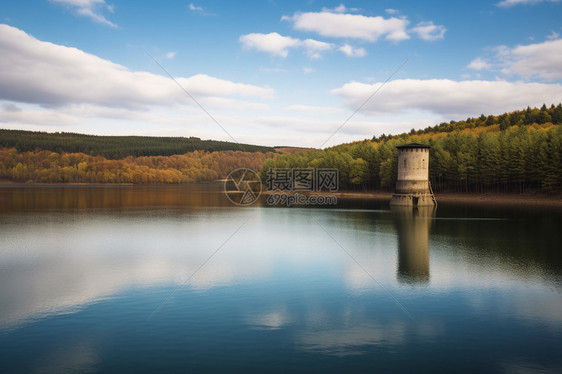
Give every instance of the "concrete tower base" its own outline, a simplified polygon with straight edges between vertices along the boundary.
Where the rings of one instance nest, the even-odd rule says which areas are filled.
[[[433,195],[429,193],[423,193],[421,194],[394,194],[390,202],[390,205],[397,206],[435,206],[437,205]]]

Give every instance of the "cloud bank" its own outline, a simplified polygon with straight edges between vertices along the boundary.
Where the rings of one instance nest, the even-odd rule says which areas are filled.
[[[392,42],[398,42],[409,39],[412,34],[425,41],[431,41],[443,39],[446,31],[445,27],[441,25],[436,25],[431,21],[418,23],[415,27],[408,29],[409,20],[405,16],[385,18],[381,16],[367,16],[359,14],[350,14],[349,11],[354,11],[358,9],[348,9],[341,5],[333,9],[323,9],[319,12],[298,12],[291,16],[283,16],[281,19],[292,23],[295,30],[315,33],[324,37],[355,39],[367,42],[375,42],[382,38]],[[398,10],[386,9],[387,13],[393,15],[398,14]]]
[[[133,72],[123,66],[87,53],[78,49],[40,41],[18,29],[7,25],[0,25],[0,97],[5,100],[49,106],[63,106],[69,104],[89,104],[112,107],[138,108],[153,105],[162,105],[189,104],[189,98],[167,77],[147,72]],[[195,97],[212,98],[241,97],[268,98],[273,97],[273,89],[229,81],[202,74],[176,78]]]
[[[519,45],[512,48],[505,46],[498,46],[493,49],[494,53],[493,57],[485,58],[479,57],[473,60],[466,68],[476,70],[499,70],[502,74],[522,77],[526,79],[537,78],[549,81],[557,80],[562,78],[562,39],[554,39],[538,43],[523,45]]]
[[[314,32],[324,37],[345,38],[359,39],[371,42],[377,41],[381,37],[393,41],[399,41],[409,39],[406,29],[408,22],[406,19],[393,17],[386,19],[380,16],[373,17],[354,14],[335,13],[327,11],[313,12],[296,13],[292,16],[284,16],[282,19],[293,23],[294,28],[301,31]]]
[[[364,106],[364,112],[369,114],[392,113],[399,113],[411,110],[419,110],[442,116],[465,117],[482,113],[501,113],[513,110],[521,109],[529,105],[538,107],[544,103],[550,104],[562,97],[562,85],[537,83],[474,80],[470,81],[455,81],[447,79],[431,79],[427,80],[411,79],[402,79],[388,82],[378,94]],[[376,90],[382,83],[367,84],[356,82],[350,82],[330,92],[340,97],[350,110],[354,110],[360,106],[366,98]]]

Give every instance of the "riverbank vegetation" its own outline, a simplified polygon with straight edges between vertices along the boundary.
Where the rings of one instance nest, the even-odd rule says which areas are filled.
[[[38,149],[61,153],[83,153],[89,155],[102,156],[108,159],[122,159],[129,156],[164,156],[179,155],[195,151],[205,151],[209,152],[222,151],[267,152],[275,152],[274,148],[262,146],[211,140],[202,140],[196,137],[160,137],[138,136],[100,136],[71,133],[52,133],[16,130],[6,130],[0,129],[0,147],[9,148],[13,147],[20,152],[34,151]]]
[[[394,189],[397,173],[397,153],[396,146],[412,142],[430,144],[430,180],[435,192],[490,192],[494,193],[562,191],[562,104],[507,113],[471,118],[457,122],[453,121],[398,135],[382,135],[369,140],[340,145],[323,150],[316,150],[285,147],[278,152],[273,148],[212,141],[203,141],[197,138],[176,138],[95,136],[65,133],[52,134],[13,130],[0,130],[0,174],[0,178],[22,183],[191,183],[225,178],[231,170],[242,167],[260,170],[264,179],[269,168],[338,168],[341,190],[375,190],[390,191]]]
[[[215,152],[199,151],[190,152],[182,155],[160,156],[143,156],[139,157],[129,156],[117,160],[81,153],[59,153],[46,150],[39,150],[20,152],[14,148],[0,149],[0,178],[22,183],[122,183],[145,184],[176,183],[189,183],[214,180],[225,177],[232,170],[242,167],[247,167],[258,170],[267,158],[274,157],[274,153],[230,151],[219,151]]]
[[[338,168],[340,173],[340,189],[354,190],[394,190],[397,173],[397,153],[396,146],[412,142],[431,145],[430,158],[430,180],[436,192],[499,192],[560,191],[562,187],[562,104],[555,106],[522,110],[495,116],[482,116],[457,122],[453,121],[399,135],[384,135],[360,142],[339,145],[325,150],[292,154],[266,160],[262,168],[262,176],[271,168]]]

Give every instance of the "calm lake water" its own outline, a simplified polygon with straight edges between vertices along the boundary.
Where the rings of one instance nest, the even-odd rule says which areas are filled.
[[[139,187],[0,187],[0,373],[114,372],[119,373],[162,372],[323,372],[562,372],[562,213],[546,209],[471,208],[441,204],[437,210],[389,210],[388,202],[373,200],[341,200],[335,207],[268,207],[264,203],[244,208],[233,206],[213,185],[201,186]]]

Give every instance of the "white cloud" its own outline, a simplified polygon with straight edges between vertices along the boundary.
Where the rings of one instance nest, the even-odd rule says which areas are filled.
[[[351,57],[363,57],[367,54],[364,48],[355,48],[348,44],[344,44],[344,45],[338,48],[338,50],[345,54],[346,56]]]
[[[446,29],[443,25],[436,25],[431,21],[428,22],[421,22],[416,25],[411,31],[417,34],[419,38],[428,41],[432,41],[436,40],[443,39]]]
[[[210,13],[208,13],[203,7],[195,5],[194,3],[190,3],[188,6],[188,9],[193,12],[196,12],[202,15],[207,16],[213,16],[216,14]]]
[[[481,70],[487,70],[491,68],[491,64],[487,62],[483,59],[479,57],[475,59],[468,65],[467,64],[467,68],[478,71]]]
[[[39,104],[45,106],[62,106],[81,103],[111,107],[140,108],[156,105],[191,104],[185,94],[167,77],[147,72],[132,72],[123,66],[87,53],[77,49],[40,41],[18,29],[7,25],[0,25],[0,99],[12,101]],[[188,91],[196,97],[223,99],[235,100],[231,96],[248,96],[262,98],[270,98],[273,94],[273,89],[228,81],[201,74],[190,77],[177,79]]]
[[[292,21],[295,29],[305,31],[317,33],[325,37],[348,38],[360,39],[373,42],[384,36],[388,40],[397,42],[402,40],[409,39],[406,29],[408,22],[405,18],[399,18],[393,17],[385,19],[385,18],[378,16],[373,17],[353,14],[336,13],[326,11],[314,12],[296,13],[292,16],[283,16],[282,20]]]
[[[330,50],[334,47],[329,43],[323,42],[311,39],[306,39],[300,43],[305,49],[307,56],[313,59],[317,59],[321,57],[321,53]]]
[[[298,116],[294,117],[289,115],[260,117],[255,120],[255,128],[260,130],[269,129],[268,133],[272,133],[272,138],[284,136],[291,136],[293,140],[286,144],[295,144],[295,138],[301,146],[302,145],[317,147],[340,127],[342,123],[349,114],[344,110],[339,111],[333,110],[307,110],[292,110]],[[384,127],[385,124],[379,122],[369,121],[360,121],[354,120],[347,123],[337,134],[338,136],[330,142],[330,145],[335,145],[346,141],[350,141],[372,137],[374,131]],[[408,130],[412,128],[412,123],[411,125],[403,130]],[[281,144],[274,140],[272,144]],[[389,127],[393,127],[396,123],[392,123]],[[278,131],[282,128],[282,132]],[[303,136],[307,138],[303,140]]]
[[[245,49],[252,49],[267,53],[273,56],[278,56],[284,58],[288,56],[290,49],[302,48],[307,56],[312,59],[316,59],[321,58],[323,53],[336,49],[344,54],[348,57],[363,57],[367,54],[364,48],[355,48],[348,44],[338,47],[332,43],[328,43],[312,39],[307,39],[303,40],[281,35],[275,32],[267,34],[254,33],[242,35],[239,39]]]
[[[562,96],[562,85],[558,84],[527,83],[523,82],[489,81],[474,80],[470,81],[456,81],[445,79],[420,80],[416,79],[405,79],[391,81],[385,85],[375,97],[364,106],[366,113],[401,113],[411,110],[419,110],[448,117],[453,116],[463,118],[480,113],[502,113],[508,111],[520,109],[527,106],[539,106],[545,103],[550,104]],[[338,95],[351,110],[355,110],[379,87],[381,83],[367,84],[356,82],[350,82],[337,89],[331,90],[333,94]]]
[[[561,0],[504,0],[496,4],[499,7],[511,7],[517,5],[530,5],[539,3],[544,2],[558,2]]]
[[[562,79],[562,39],[553,39],[559,35],[551,34],[552,40],[548,40],[544,42],[512,47],[504,46],[497,46],[492,48],[488,48],[488,56],[485,58],[479,57],[474,60],[466,67],[475,70],[494,70],[506,75],[517,76],[527,79],[536,78],[540,78],[546,80],[555,80]]]
[[[0,123],[10,123],[27,124],[31,125],[39,123],[49,126],[50,125],[64,126],[77,123],[76,118],[59,112],[54,110],[28,109],[23,109],[11,103],[5,103],[0,108]]]
[[[324,12],[342,13],[349,12],[355,12],[359,10],[358,8],[347,8],[345,5],[341,4],[340,5],[332,9],[323,7],[322,10]]]
[[[503,65],[502,73],[507,74],[515,74],[526,78],[537,77],[549,80],[562,79],[562,39],[556,39],[534,44],[519,46],[509,49],[503,48],[499,50],[498,55],[500,59],[504,60]]]
[[[309,58],[316,59],[320,58],[322,53],[333,49],[333,45],[328,43],[311,39],[302,40],[286,36],[283,36],[275,32],[267,34],[255,33],[243,35],[238,39],[246,49],[254,49],[260,51],[265,52],[274,56],[287,57],[291,48],[303,48],[306,54]]]
[[[268,34],[254,33],[243,35],[238,39],[246,49],[253,49],[271,54],[272,55],[283,57],[288,57],[289,49],[296,47],[300,44],[301,40],[281,35],[275,32],[273,32]]]
[[[384,10],[386,11],[385,12],[388,14],[398,14],[399,12],[400,11],[395,9],[389,8]]]
[[[273,89],[240,83],[235,83],[230,81],[212,77],[204,74],[198,74],[188,78],[176,78],[180,83],[194,92],[204,96],[228,96],[237,95],[249,97],[249,96],[269,98],[273,96]]]
[[[172,51],[167,53],[163,56],[167,59],[173,59],[176,55],[177,53],[174,51]]]
[[[310,74],[316,72],[316,70],[314,68],[310,67],[303,67],[303,69],[302,69],[305,74]]]
[[[188,6],[191,11],[196,11],[203,12],[204,10],[201,6],[197,6],[192,3],[190,3],[189,6]]]
[[[550,40],[555,40],[559,38],[560,36],[560,34],[554,31],[553,31],[547,36],[545,37]]]
[[[105,9],[113,14],[114,6],[106,4],[104,0],[49,0],[55,3],[63,4],[72,8],[76,11],[77,14],[88,17],[96,22],[100,23],[105,24],[112,27],[116,27],[118,26],[105,18],[101,13],[103,9]]]

